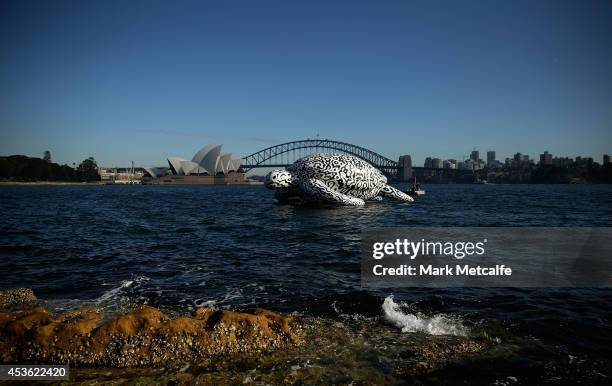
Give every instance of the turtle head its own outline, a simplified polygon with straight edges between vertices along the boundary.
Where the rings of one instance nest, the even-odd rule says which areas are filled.
[[[277,169],[272,171],[266,176],[265,181],[265,185],[268,189],[272,189],[287,188],[293,185],[294,180],[292,175],[289,171]]]

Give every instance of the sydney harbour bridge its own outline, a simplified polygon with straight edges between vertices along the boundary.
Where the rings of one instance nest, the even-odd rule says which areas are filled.
[[[421,176],[426,172],[433,173],[437,170],[420,167],[413,167],[409,156],[401,156],[397,162],[376,152],[354,144],[326,139],[307,139],[284,143],[269,147],[244,157],[241,169],[247,172],[255,168],[280,168],[289,166],[296,160],[309,154],[322,153],[341,153],[355,156],[364,160],[380,170],[389,178],[393,180],[406,180],[414,175]],[[446,168],[443,172],[450,172]],[[450,171],[453,175],[457,171]]]

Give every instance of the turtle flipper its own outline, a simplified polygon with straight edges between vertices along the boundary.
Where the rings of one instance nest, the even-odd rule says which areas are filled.
[[[413,202],[414,200],[412,197],[389,185],[384,185],[382,189],[380,190],[379,194],[383,195],[384,196],[394,198],[401,201],[408,202]]]
[[[313,200],[333,203],[351,206],[362,206],[365,204],[364,200],[341,193],[331,189],[327,186],[322,181],[315,178],[312,178],[301,181],[301,184],[304,190]]]

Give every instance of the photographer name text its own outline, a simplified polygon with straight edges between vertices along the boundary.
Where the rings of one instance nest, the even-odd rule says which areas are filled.
[[[487,239],[463,242],[455,242],[427,241],[423,239],[416,241],[411,241],[407,239],[397,239],[393,242],[376,242],[372,244],[372,259],[380,260],[387,256],[407,258],[412,261],[419,257],[423,258],[430,257],[447,257],[459,260],[472,256],[479,257],[484,256]],[[512,276],[512,269],[502,264],[490,266],[463,264],[447,264],[438,266],[419,261],[416,265],[406,264],[401,264],[394,266],[386,266],[382,264],[377,264],[372,267],[372,273],[376,276],[430,276],[434,277],[445,276]]]
[[[466,264],[453,266],[449,265],[442,266],[424,265],[419,265],[418,268],[414,266],[403,264],[396,267],[388,267],[378,264],[373,267],[373,273],[377,276],[512,276],[512,269],[503,265],[497,265],[489,267],[484,267],[479,265],[475,266],[471,266]]]

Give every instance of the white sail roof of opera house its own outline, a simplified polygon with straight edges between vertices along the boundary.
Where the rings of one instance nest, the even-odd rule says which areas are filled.
[[[228,171],[238,171],[242,164],[243,164],[243,160],[241,159],[231,159],[229,163]]]
[[[219,162],[217,164],[217,172],[220,172],[225,173],[229,172],[229,163],[231,160],[231,153],[224,153],[226,154],[222,154],[219,158]]]
[[[166,167],[144,167],[145,171],[152,177],[157,178],[166,175],[170,170],[170,168]]]
[[[187,175],[192,174],[210,174],[207,169],[206,169],[200,165],[192,161],[183,160],[182,162],[181,160],[181,167],[183,171],[183,173]]]
[[[209,144],[198,151],[193,157],[191,161],[185,159],[180,157],[169,157],[167,160],[172,174],[181,175],[203,174],[208,175],[212,175],[220,173],[224,174],[238,171],[243,162],[243,159],[231,159],[231,153],[220,153],[223,145],[219,144]]]
[[[211,144],[206,146],[200,150],[193,156],[192,161],[200,165],[210,172],[216,172],[218,162],[221,152],[222,144]]]
[[[185,159],[178,157],[169,157],[167,160],[170,167],[174,175],[175,174],[184,174],[182,167],[181,162],[186,161]]]

